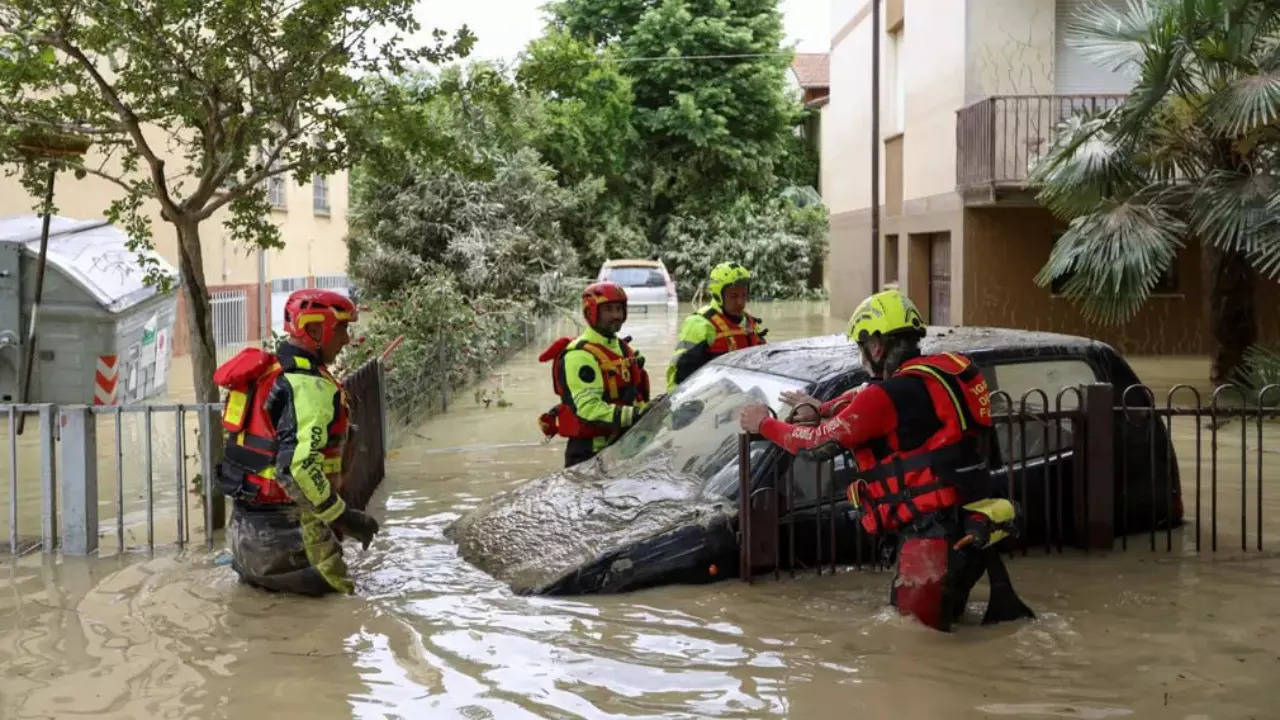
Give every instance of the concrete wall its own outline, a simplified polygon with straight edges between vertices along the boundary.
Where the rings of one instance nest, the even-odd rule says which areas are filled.
[[[869,7],[866,3],[836,0],[832,5],[833,43],[830,54],[831,78],[830,101],[823,109],[821,144],[821,192],[831,214],[829,237],[830,246],[826,285],[830,293],[832,314],[847,315],[871,287],[869,234],[870,230],[870,70],[868,61],[871,41]]]
[[[1055,0],[969,0],[966,4],[965,98],[963,104],[967,105],[988,96],[1004,94],[1052,94],[1054,90],[1054,64]]]
[[[956,110],[963,105],[965,81],[965,53],[964,42],[965,4],[961,2],[933,2],[914,0],[905,3],[903,65],[902,71],[906,85],[906,117],[903,146],[904,176],[904,199],[925,198],[955,191],[954,169],[956,152],[955,133]]]
[[[971,274],[966,289],[964,324],[1011,327],[1067,333],[1100,339],[1127,354],[1197,354],[1210,352],[1212,341],[1208,331],[1207,293],[1199,248],[1192,244],[1177,259],[1178,292],[1152,297],[1132,320],[1121,325],[1105,325],[1087,320],[1072,302],[1034,284],[1034,278],[1049,256],[1053,232],[1062,226],[1046,210],[1035,208],[966,209],[964,221],[966,263]],[[1259,309],[1280,307],[1280,284],[1260,279],[1256,303]],[[1280,313],[1260,311],[1260,339],[1271,342],[1280,341]],[[997,256],[999,263],[989,262]]]

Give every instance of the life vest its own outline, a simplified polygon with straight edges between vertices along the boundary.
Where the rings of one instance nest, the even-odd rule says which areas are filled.
[[[348,402],[339,382],[322,366],[314,365],[308,358],[288,355],[277,356],[255,348],[246,348],[217,369],[214,375],[214,383],[229,390],[221,424],[227,433],[223,463],[229,466],[218,475],[224,494],[259,504],[292,503],[285,489],[274,480],[276,455],[278,447],[275,428],[266,407],[271,388],[282,373],[299,373],[322,377],[339,386],[339,401],[335,417],[328,427],[328,441],[322,450],[324,470],[334,488],[339,487],[343,448],[349,424]]]
[[[563,336],[550,346],[539,357],[540,363],[554,360],[552,370],[553,388],[562,401],[539,418],[539,424],[546,437],[558,435],[569,438],[592,438],[612,435],[618,432],[618,428],[583,421],[573,410],[573,401],[564,376],[565,355],[572,350],[586,350],[594,357],[601,373],[605,401],[614,405],[629,406],[648,401],[650,396],[649,378],[642,361],[624,338],[619,340],[622,354],[615,353],[609,347],[583,339],[575,341]]]
[[[991,432],[990,397],[986,380],[971,360],[961,355],[947,353],[911,359],[898,369],[894,377],[908,376],[922,378],[931,398],[937,429],[912,448],[902,448],[902,442],[907,429],[901,423],[903,417],[921,414],[892,382],[881,384],[898,410],[900,426],[891,442],[881,441],[855,451],[858,481],[849,485],[848,494],[851,503],[862,508],[861,521],[865,530],[873,534],[893,532],[931,514],[974,499],[966,497],[967,488],[984,482],[987,473],[982,442]]]
[[[736,323],[718,307],[710,306],[700,313],[712,324],[716,334],[714,340],[708,347],[708,352],[713,356],[721,355],[728,352],[754,346],[765,344],[764,335],[760,330],[760,320],[744,312],[742,323]]]

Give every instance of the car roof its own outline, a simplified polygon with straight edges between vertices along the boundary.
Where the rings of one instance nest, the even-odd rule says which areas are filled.
[[[1103,343],[1082,337],[1053,333],[1002,328],[930,326],[920,348],[925,355],[946,352],[964,353],[980,364],[995,360],[1046,359],[1058,357],[1081,357],[1098,354],[1115,356],[1115,351]],[[724,356],[719,362],[735,367],[782,375],[812,383],[819,382],[861,369],[861,356],[842,333],[787,341],[744,349]]]
[[[661,261],[643,259],[612,259],[605,262],[603,267],[608,268],[622,266],[633,266],[650,267],[654,268],[661,267]]]

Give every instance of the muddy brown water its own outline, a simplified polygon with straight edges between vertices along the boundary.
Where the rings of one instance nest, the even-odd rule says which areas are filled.
[[[241,586],[216,552],[163,550],[51,561],[35,555],[7,562],[0,598],[0,718],[293,718],[400,717],[481,718],[796,717],[1264,718],[1280,714],[1280,555],[1239,551],[1239,430],[1223,427],[1219,493],[1220,553],[1196,556],[1187,549],[1194,527],[1177,531],[1175,553],[1150,553],[1143,535],[1124,553],[1014,557],[1009,563],[1016,585],[1040,619],[988,628],[977,626],[986,589],[977,590],[965,624],[949,636],[925,630],[886,608],[888,574],[852,571],[747,585],[734,581],[596,597],[523,598],[458,559],[442,530],[480,499],[559,466],[562,447],[540,444],[533,417],[553,401],[532,347],[485,382],[512,406],[484,408],[462,393],[450,413],[411,428],[389,462],[390,475],[371,505],[384,530],[367,553],[347,544],[359,595],[315,600],[266,594]],[[775,340],[840,329],[817,305],[791,304],[761,307]],[[676,319],[632,317],[630,331],[659,376],[671,349]],[[1165,387],[1200,371],[1198,358],[1136,361],[1142,377]],[[1194,435],[1189,420],[1176,429],[1185,490],[1194,492]],[[1280,527],[1267,515],[1264,541],[1276,548]],[[1266,468],[1272,488],[1280,464]]]

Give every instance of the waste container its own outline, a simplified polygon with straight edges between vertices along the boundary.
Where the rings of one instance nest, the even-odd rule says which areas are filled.
[[[37,348],[28,403],[113,405],[139,401],[166,393],[177,301],[176,291],[164,293],[144,282],[145,273],[134,251],[127,248],[127,235],[104,220],[82,220],[57,216],[51,218],[44,283],[36,332]],[[0,402],[17,402],[35,291],[42,220],[41,216],[0,217]],[[153,252],[160,270],[177,279],[177,271]]]

